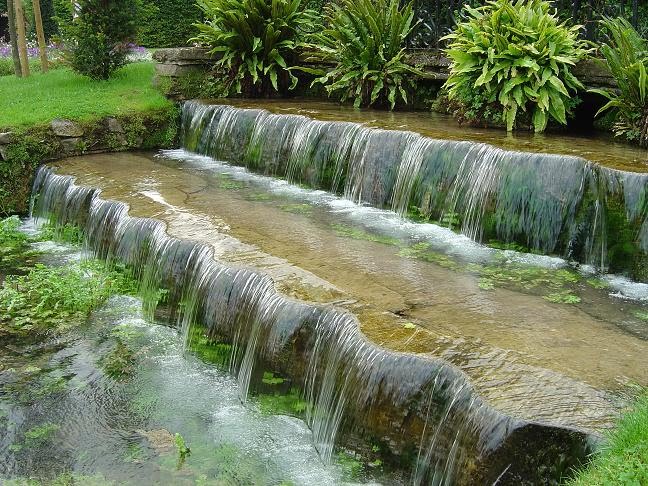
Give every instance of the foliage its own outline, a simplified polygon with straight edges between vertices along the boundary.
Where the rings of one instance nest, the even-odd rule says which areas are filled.
[[[134,368],[134,353],[128,346],[123,343],[121,339],[117,339],[117,341],[113,347],[100,361],[101,366],[107,375],[116,380],[123,379],[132,373]]]
[[[185,441],[182,435],[177,432],[174,437],[174,442],[178,453],[181,460],[191,453],[191,449],[187,446]]]
[[[95,83],[66,69],[55,70],[44,74],[36,74],[24,79],[9,77],[0,77],[0,98],[3,102],[0,112],[0,128],[5,129],[48,123],[55,118],[62,118],[82,122],[97,119],[104,116],[110,116],[148,111],[173,106],[152,85],[154,67],[152,63],[135,63],[122,69],[106,83]]]
[[[203,23],[195,24],[200,33],[192,40],[210,47],[212,53],[221,55],[216,66],[224,71],[228,93],[244,93],[248,96],[256,96],[270,93],[271,86],[275,91],[286,91],[294,88],[299,80],[290,72],[297,59],[297,48],[303,45],[304,37],[315,29],[316,15],[314,11],[303,8],[300,0],[199,0],[198,4],[203,11],[207,20]]]
[[[130,48],[129,44],[134,40],[136,33],[139,8],[139,2],[127,0],[79,0],[77,16],[70,22],[62,25],[62,35],[64,42],[64,58],[76,72],[94,79],[107,79],[119,68],[126,64]]]
[[[143,13],[141,17],[137,39],[140,45],[157,48],[168,47],[176,47],[188,45],[188,40],[194,33],[193,24],[202,20],[202,13],[193,0],[151,0],[144,3]]]
[[[18,231],[21,223],[18,217],[14,216],[0,220],[0,270],[10,268],[19,263],[24,253],[28,252],[28,237],[24,232]]]
[[[614,91],[601,89],[591,90],[604,96],[609,100],[598,113],[611,110],[616,118],[613,127],[616,136],[624,137],[629,140],[638,142],[641,146],[648,147],[648,41],[643,39],[627,20],[620,18],[603,20],[602,24],[609,35],[606,42],[600,49],[615,79],[619,89]]]
[[[318,44],[315,57],[323,61],[333,63],[336,67],[314,81],[325,86],[329,94],[340,92],[342,101],[354,99],[354,106],[388,105],[393,109],[398,99],[408,103],[408,90],[414,86],[412,75],[423,75],[420,71],[411,66],[405,59],[405,42],[414,27],[412,1],[401,7],[399,0],[341,0],[327,5],[325,17],[327,28],[314,38]]]
[[[454,32],[443,39],[450,40],[446,53],[452,61],[450,77],[446,83],[450,98],[469,105],[476,96],[484,97],[488,103],[498,107],[509,131],[514,128],[519,111],[529,112],[536,133],[545,131],[549,118],[566,125],[571,94],[583,86],[571,72],[572,67],[587,53],[584,43],[578,39],[579,26],[569,27],[559,21],[555,14],[550,11],[550,4],[544,0],[515,1],[505,0],[494,0],[479,8],[466,7],[464,20],[458,24]]]
[[[122,269],[108,269],[103,263],[96,261],[88,261],[83,263],[61,267],[49,267],[38,263],[27,275],[17,276],[8,276],[0,289],[0,326],[11,334],[35,331],[39,332],[60,331],[83,323],[90,312],[115,293],[134,293],[137,285]]]
[[[644,392],[634,405],[633,409],[621,417],[616,428],[609,433],[607,443],[587,468],[581,471],[569,482],[570,486],[599,486],[615,484],[632,485],[639,485],[648,484],[648,393]]]

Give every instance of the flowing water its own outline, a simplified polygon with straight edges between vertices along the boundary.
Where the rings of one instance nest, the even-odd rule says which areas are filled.
[[[39,175],[36,214],[86,226],[90,248],[101,256],[129,262],[139,270],[149,294],[157,287],[171,287],[167,322],[179,328],[189,349],[197,336],[232,346],[226,363],[237,378],[240,398],[255,396],[261,376],[271,370],[282,374],[303,389],[303,415],[321,457],[327,462],[339,444],[355,444],[371,435],[395,457],[412,457],[408,480],[417,484],[446,484],[495,481],[501,473],[502,485],[538,474],[529,458],[516,458],[526,437],[532,436],[538,448],[556,444],[555,433],[567,434],[557,441],[581,458],[590,439],[611,425],[629,384],[645,384],[646,371],[645,287],[614,276],[599,277],[570,267],[565,260],[485,247],[438,225],[406,223],[391,212],[358,205],[325,192],[301,188],[201,156],[177,150],[154,159],[147,155],[119,154],[74,158],[61,163],[58,172],[76,177],[76,181],[44,171]],[[577,303],[554,303],[556,294],[578,297]],[[548,476],[559,477],[570,465],[556,463]],[[403,420],[403,408],[411,410]]]
[[[226,372],[185,353],[175,330],[155,323],[143,315],[141,300],[119,295],[91,315],[87,326],[60,337],[33,342],[7,342],[0,345],[0,481],[8,485],[13,477],[17,484],[29,484],[25,478],[42,481],[46,484],[112,484],[325,485],[367,482],[360,477],[351,477],[348,462],[329,465],[322,462],[313,444],[312,432],[301,419],[269,412],[258,402],[242,404],[239,383]],[[118,342],[136,351],[132,376],[118,380],[108,375],[101,363]],[[50,265],[71,265],[87,256],[74,247],[46,242],[37,244],[41,260]],[[192,450],[189,456],[180,462],[174,441],[174,433],[180,433]]]
[[[479,242],[522,245],[531,251],[557,255],[591,265],[603,271],[623,272],[641,280],[648,277],[648,200],[645,196],[648,179],[645,152],[607,143],[566,138],[503,138],[487,131],[459,131],[448,126],[439,127],[439,119],[415,114],[399,114],[376,121],[371,111],[343,112],[326,104],[315,104],[299,111],[297,103],[210,105],[191,100],[183,105],[183,145],[186,149],[243,166],[260,173],[286,178],[290,182],[339,193],[351,201],[394,210],[400,214],[440,222]]]
[[[503,137],[496,132],[456,130],[441,117],[405,114],[375,116],[371,111],[343,111],[328,104],[309,104],[307,111],[290,102],[256,104],[240,101],[231,106],[185,102],[182,115],[182,149],[156,154],[110,154],[74,158],[41,169],[34,184],[34,221],[82,227],[88,253],[127,266],[140,283],[141,302],[120,298],[93,317],[93,328],[121,332],[123,318],[138,324],[127,332],[141,349],[139,377],[110,399],[109,411],[141,401],[152,375],[164,412],[136,428],[130,413],[95,435],[107,454],[91,466],[62,447],[36,469],[58,471],[54,458],[71,470],[133,481],[145,476],[173,482],[212,480],[227,484],[338,484],[351,477],[391,484],[555,484],[587,458],[637,386],[648,386],[648,283],[648,205],[644,153],[613,144],[556,136],[549,147],[541,137]],[[115,465],[114,438],[103,437],[111,429],[149,446],[148,456],[122,469]],[[55,351],[75,358],[76,370],[92,369],[89,358],[104,341],[92,341],[92,333]],[[164,448],[176,429],[199,446],[189,468],[174,462]],[[97,426],[90,418],[103,401],[87,398],[60,405],[63,414],[89,417],[78,430]],[[6,476],[29,473],[32,455],[20,462],[5,440]]]

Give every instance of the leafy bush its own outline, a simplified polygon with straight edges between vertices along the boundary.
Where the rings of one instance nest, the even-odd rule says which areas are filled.
[[[194,29],[193,24],[203,20],[202,12],[193,0],[151,0],[144,3],[143,13],[137,40],[140,45],[157,48],[166,47],[176,47],[188,45],[188,39],[194,35]]]
[[[629,140],[638,142],[641,146],[648,147],[648,41],[643,39],[627,20],[620,18],[616,19],[606,19],[601,22],[608,34],[608,41],[600,48],[617,83],[619,90],[615,91],[599,89],[591,91],[601,94],[609,100],[607,104],[602,107],[599,113],[611,110],[615,119],[613,127],[616,136],[623,136]]]
[[[302,8],[300,0],[199,0],[198,4],[205,14],[207,21],[196,25],[200,32],[193,40],[210,47],[212,53],[222,55],[216,66],[224,70],[226,87],[229,93],[243,93],[248,96],[257,96],[270,93],[270,87],[277,91],[286,91],[295,87],[298,80],[291,72],[291,68],[297,60],[297,48],[303,45],[303,39],[315,29],[316,15],[314,11]]]
[[[412,32],[414,15],[411,2],[401,7],[399,0],[341,0],[327,5],[325,12],[327,28],[320,34],[316,36],[317,48],[317,57],[321,60],[335,64],[332,70],[314,81],[325,86],[328,93],[341,92],[341,101],[353,99],[355,106],[378,104],[384,106],[388,104],[392,109],[399,97],[406,104],[408,100],[407,92],[413,85],[412,75],[423,74],[406,62],[405,55],[405,42],[408,36]]]
[[[64,57],[74,70],[93,79],[108,79],[114,71],[126,64],[130,48],[129,43],[133,41],[137,30],[137,20],[139,9],[138,1],[122,0],[79,0],[78,4],[79,8],[78,15],[71,22],[63,24],[62,29],[64,44]]]
[[[514,128],[519,111],[528,112],[536,132],[545,131],[549,117],[562,124],[566,124],[572,94],[583,87],[570,70],[588,52],[583,41],[578,39],[579,26],[569,27],[559,21],[555,13],[550,11],[550,4],[544,0],[494,0],[479,8],[466,8],[463,20],[458,24],[454,32],[443,39],[450,41],[446,52],[452,61],[450,76],[445,85],[451,98],[469,106],[476,96],[486,100],[485,106],[493,105],[499,109],[509,132]]]

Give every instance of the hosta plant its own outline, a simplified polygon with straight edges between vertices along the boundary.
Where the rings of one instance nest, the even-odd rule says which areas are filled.
[[[486,99],[488,106],[500,109],[509,132],[516,126],[516,120],[521,112],[527,112],[536,132],[544,131],[550,118],[562,124],[566,124],[572,97],[583,86],[572,73],[573,66],[588,53],[585,43],[578,38],[579,26],[570,27],[560,22],[546,0],[493,0],[478,8],[465,7],[463,19],[458,24],[454,32],[443,38],[449,42],[446,52],[452,62],[450,76],[445,85],[451,99],[469,105],[477,96]]]
[[[220,56],[216,66],[224,71],[226,87],[230,94],[234,92],[254,96],[268,94],[271,90],[282,91],[294,88],[298,80],[290,71],[297,59],[297,51],[306,37],[315,30],[316,16],[314,11],[302,8],[301,0],[199,0],[198,4],[205,14],[206,22],[195,24],[200,33],[191,40],[211,48],[211,52]]]
[[[642,38],[627,20],[620,18],[618,19],[606,19],[601,22],[608,34],[608,40],[600,49],[617,83],[618,90],[608,90],[598,89],[593,91],[606,97],[609,101],[601,108],[600,113],[611,109],[615,118],[614,129],[615,134],[637,142],[644,147],[648,147],[648,41]]]
[[[333,69],[316,79],[315,83],[323,84],[329,94],[340,93],[341,101],[354,100],[354,106],[378,104],[393,107],[399,99],[407,104],[408,98],[408,91],[413,85],[413,76],[422,74],[407,62],[405,55],[405,42],[414,27],[412,2],[401,6],[399,0],[338,0],[327,5],[325,13],[325,23],[327,27],[322,33],[316,36],[317,50],[315,54],[319,59],[334,65]]]

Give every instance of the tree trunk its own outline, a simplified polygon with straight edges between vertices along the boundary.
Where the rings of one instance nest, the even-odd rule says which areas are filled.
[[[633,5],[632,24],[635,29],[639,28],[638,27],[638,16],[639,18],[638,11],[638,0],[634,0]]]
[[[40,0],[32,0],[34,14],[35,26],[37,34],[41,64],[41,72],[48,72],[48,66],[47,49],[44,32],[40,4]]]
[[[22,76],[26,77],[30,75],[29,68],[28,54],[26,42],[24,11],[22,0],[14,0],[16,18],[15,18],[17,30],[18,44],[22,72]]]
[[[22,75],[20,58],[18,49],[18,45],[16,27],[15,19],[14,0],[7,0],[7,6],[8,22],[10,41],[12,51],[12,55],[14,67],[15,75],[19,77]]]

